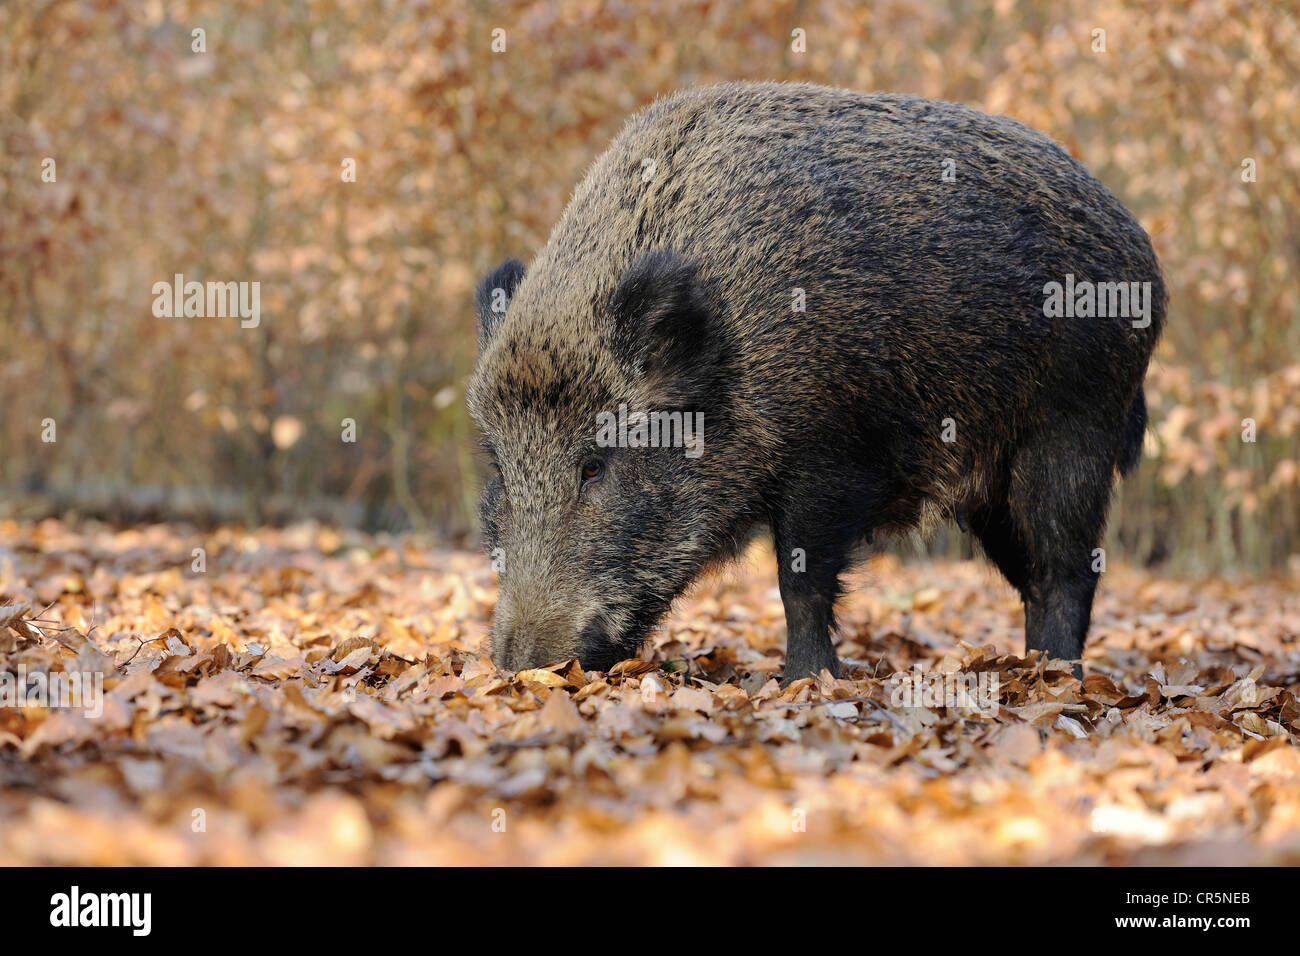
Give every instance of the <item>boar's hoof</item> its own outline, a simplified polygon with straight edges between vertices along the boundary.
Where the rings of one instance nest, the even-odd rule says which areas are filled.
[[[818,677],[823,670],[828,670],[833,677],[838,678],[841,673],[840,664],[836,656],[832,655],[818,659],[788,658],[784,672],[780,682],[782,689],[796,680],[806,677]]]

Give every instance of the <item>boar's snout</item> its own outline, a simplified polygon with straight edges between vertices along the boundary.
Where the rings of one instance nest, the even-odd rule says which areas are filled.
[[[571,613],[555,607],[556,601],[520,601],[512,596],[503,596],[498,603],[492,636],[493,660],[499,667],[515,671],[557,663],[577,657],[584,670],[606,670],[621,658],[610,640],[608,631],[599,613]]]

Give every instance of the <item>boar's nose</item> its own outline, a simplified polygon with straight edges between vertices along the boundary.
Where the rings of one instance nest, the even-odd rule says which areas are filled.
[[[513,634],[498,622],[493,627],[491,637],[492,659],[497,666],[506,669],[513,669],[512,659]]]
[[[555,663],[577,656],[584,670],[606,671],[624,656],[613,644],[603,623],[597,618],[590,622],[576,636],[568,627],[549,630],[541,627],[517,626],[506,620],[499,620],[493,630],[493,659],[498,666],[511,670],[520,670]]]
[[[530,587],[502,592],[498,601],[493,626],[493,659],[498,666],[512,670],[518,670],[550,663],[553,659],[565,656],[561,650],[565,643],[563,638],[569,636],[553,606],[546,604],[536,589]]]
[[[493,629],[493,660],[500,667],[510,670],[520,670],[548,662],[531,659],[542,651],[536,647],[527,629],[513,627],[499,622]]]
[[[520,670],[559,662],[574,657],[576,644],[571,628],[554,626],[549,627],[528,623],[515,624],[507,620],[497,622],[493,630],[493,660],[500,667],[511,670]]]

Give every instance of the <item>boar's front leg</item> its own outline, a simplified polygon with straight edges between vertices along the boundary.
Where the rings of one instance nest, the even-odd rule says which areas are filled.
[[[779,562],[779,584],[787,625],[787,655],[782,685],[827,670],[834,676],[840,676],[840,665],[830,636],[834,623],[834,603],[840,592],[839,576],[846,567],[855,536],[853,527],[805,511],[789,509],[780,512],[773,517],[774,542]]]

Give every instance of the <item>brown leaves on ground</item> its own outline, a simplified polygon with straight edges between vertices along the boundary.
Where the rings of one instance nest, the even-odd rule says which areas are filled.
[[[161,526],[115,533],[0,522],[0,674],[67,672],[103,673],[102,714],[93,718],[69,707],[7,706],[0,713],[0,863],[762,863],[780,862],[961,863],[1300,862],[1300,604],[1295,581],[1181,583],[1121,568],[1105,574],[1082,683],[1065,666],[1022,656],[1019,602],[981,563],[906,566],[876,557],[854,583],[841,614],[847,677],[778,684],[785,630],[770,555],[757,551],[726,577],[705,580],[653,637],[653,659],[624,661],[607,675],[587,674],[573,661],[511,674],[496,670],[484,649],[495,590],[484,559],[415,542],[309,528],[199,535]],[[897,678],[917,670],[996,686],[992,707],[954,700],[901,705]],[[195,573],[193,548],[205,548],[206,571]]]

